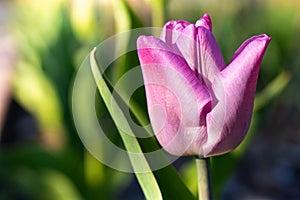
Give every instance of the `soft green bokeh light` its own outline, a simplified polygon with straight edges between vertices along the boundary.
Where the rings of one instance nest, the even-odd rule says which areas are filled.
[[[289,104],[300,106],[300,96],[297,92],[300,84],[300,58],[298,54],[300,45],[298,37],[300,33],[300,5],[297,0],[268,0],[264,1],[208,0],[187,0],[183,2],[175,0],[147,0],[133,8],[130,0],[101,1],[39,0],[17,0],[13,2],[13,19],[9,27],[15,39],[19,52],[19,56],[13,86],[13,97],[37,119],[42,135],[49,131],[57,136],[63,148],[55,152],[46,148],[44,143],[35,144],[43,154],[38,154],[36,150],[29,150],[32,144],[21,146],[8,152],[0,153],[0,174],[7,174],[8,178],[2,180],[7,180],[12,177],[18,184],[15,193],[28,190],[39,197],[40,187],[35,186],[36,182],[50,193],[47,199],[114,199],[130,183],[132,176],[112,170],[100,163],[85,151],[74,128],[71,112],[71,100],[72,80],[81,63],[91,49],[109,36],[135,27],[146,26],[156,26],[161,27],[167,20],[176,19],[182,19],[194,22],[205,13],[209,13],[213,21],[213,32],[227,63],[229,62],[233,53],[244,40],[255,34],[266,33],[273,38],[261,67],[255,104],[255,109],[249,134],[241,146],[230,154],[215,158],[212,163],[216,195],[220,194],[228,178],[238,165],[237,164],[249,147],[258,129],[262,126],[266,111],[276,108],[276,104],[284,105]],[[175,194],[169,192],[175,188],[167,182],[183,184],[179,176],[173,179],[167,176],[177,173],[172,167],[154,173],[162,192],[174,198]],[[127,65],[131,63],[138,63],[136,55],[128,54],[115,63],[115,69],[111,70],[112,83],[116,82],[128,69]],[[197,192],[194,163],[186,162],[181,171],[184,182],[195,196]],[[128,39],[117,43],[120,50],[127,48]],[[105,110],[102,106],[100,118],[104,122]],[[145,108],[139,108],[138,113],[148,114]],[[149,144],[141,142],[145,149],[151,148]],[[82,116],[86,115],[84,105],[81,109]],[[117,134],[112,130],[112,139]],[[10,156],[11,151],[19,156]],[[8,181],[3,183],[11,186]],[[26,154],[19,153],[20,149]],[[106,152],[99,147],[102,153]],[[0,198],[6,195],[1,193]]]

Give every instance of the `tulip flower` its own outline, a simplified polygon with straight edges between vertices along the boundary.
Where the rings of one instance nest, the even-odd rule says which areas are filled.
[[[207,13],[194,24],[182,20],[176,21],[169,21],[163,28],[160,39],[152,36],[140,36],[137,41],[138,56],[140,61],[145,85],[147,103],[150,120],[154,132],[161,146],[169,153],[180,156],[187,156],[194,155],[204,157],[223,154],[231,151],[239,145],[244,138],[249,128],[253,109],[254,98],[259,70],[263,56],[271,38],[264,34],[252,37],[244,42],[236,51],[227,67],[212,32],[212,23]],[[226,39],[225,35],[222,39]]]

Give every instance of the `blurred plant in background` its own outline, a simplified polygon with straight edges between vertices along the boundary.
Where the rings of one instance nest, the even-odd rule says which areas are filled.
[[[136,199],[144,197],[133,175],[119,172],[100,163],[85,150],[76,132],[73,122],[71,110],[71,95],[74,77],[80,64],[94,46],[110,36],[134,28],[152,26],[161,27],[167,21],[173,19],[183,19],[193,22],[205,13],[209,13],[216,25],[213,32],[227,63],[235,49],[248,37],[264,32],[273,38],[261,67],[255,103],[255,111],[247,138],[238,149],[227,155],[214,158],[212,164],[213,181],[216,197],[226,198],[223,188],[232,188],[232,173],[236,173],[249,153],[265,149],[259,146],[264,140],[276,137],[271,145],[264,147],[273,148],[280,141],[286,145],[292,146],[294,152],[299,153],[300,135],[299,119],[300,113],[300,96],[298,89],[300,82],[300,56],[300,41],[297,37],[300,33],[300,4],[297,0],[237,1],[230,0],[220,1],[204,1],[188,0],[184,2],[172,0],[149,0],[145,1],[129,0],[116,0],[112,1],[98,0],[58,0],[54,1],[24,0],[5,1],[1,0],[0,5],[5,5],[7,15],[0,13],[2,23],[0,39],[9,34],[17,53],[14,71],[11,90],[11,102],[6,103],[7,108],[0,111],[3,126],[1,136],[0,159],[0,199]],[[191,198],[197,194],[197,187],[195,177],[195,165],[188,159],[180,159],[174,165],[180,173],[177,180],[179,184],[186,184],[189,189],[183,194]],[[132,66],[138,65],[137,54],[133,52],[123,56],[115,62],[107,74],[113,84]],[[167,173],[176,173],[171,165],[169,169],[158,170],[154,174],[166,199],[175,199],[180,194],[173,194],[176,187],[170,183],[168,188]],[[104,121],[110,133],[108,137],[116,142],[120,142],[118,134],[100,97],[98,95],[96,106],[100,123]],[[252,185],[252,192],[271,198],[270,193],[276,191],[275,196],[296,198],[300,196],[289,196],[283,191],[270,186],[265,192]],[[146,113],[144,90],[140,89],[133,99]],[[278,186],[291,180],[283,179],[288,174],[279,170]],[[300,163],[289,162],[293,167],[299,173]],[[125,48],[128,41],[118,41],[119,48]],[[249,170],[259,171],[253,163]],[[147,142],[141,142],[143,149],[147,149]],[[300,188],[300,182],[293,182],[294,186]],[[1,86],[0,97],[4,91]],[[288,120],[279,116],[287,116]],[[85,110],[83,104],[82,114]]]

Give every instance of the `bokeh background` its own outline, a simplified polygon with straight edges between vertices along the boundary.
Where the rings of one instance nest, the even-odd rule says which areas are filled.
[[[265,33],[272,37],[261,67],[253,116],[250,130],[244,142],[232,153],[212,158],[212,171],[214,195],[215,199],[300,199],[300,41],[300,2],[296,0],[221,0],[187,0],[183,1],[171,0],[44,0],[0,0],[0,199],[50,199],[144,199],[142,191],[134,175],[116,171],[100,163],[89,154],[79,139],[73,122],[71,108],[71,97],[73,82],[77,69],[93,47],[110,36],[133,28],[154,26],[162,27],[165,22],[172,19],[182,19],[194,22],[205,13],[209,13],[213,22],[213,32],[227,63],[235,51],[243,41],[254,35]],[[197,193],[195,164],[191,158],[181,158],[171,166],[178,171],[181,180],[196,199]],[[114,83],[128,69],[139,64],[135,51],[121,58],[108,73]],[[155,173],[165,199],[174,199],[178,196],[176,186],[171,187],[172,183],[167,181],[168,174],[162,170]],[[110,121],[109,116],[99,95],[97,103],[99,122]],[[142,87],[133,98],[146,113],[144,91]],[[111,121],[107,123],[110,139],[118,141],[118,135]],[[147,142],[140,143],[147,149]],[[86,111],[83,104],[82,112]]]

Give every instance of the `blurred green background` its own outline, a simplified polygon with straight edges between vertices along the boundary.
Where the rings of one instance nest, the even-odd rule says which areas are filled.
[[[143,194],[133,174],[119,172],[100,163],[86,151],[76,132],[71,113],[71,97],[73,82],[77,70],[92,48],[114,34],[134,28],[155,26],[162,27],[165,22],[172,19],[183,19],[193,23],[205,13],[209,13],[213,22],[213,31],[227,64],[235,51],[243,41],[254,35],[265,33],[272,37],[261,67],[253,116],[250,130],[244,142],[232,153],[212,159],[212,172],[215,199],[300,199],[300,116],[300,95],[299,91],[300,81],[300,2],[296,0],[269,0],[263,1],[237,0],[205,0],[201,1],[193,0],[180,1],[174,0],[42,0],[0,0],[0,142],[0,199],[144,199]],[[196,198],[197,193],[195,165],[191,159],[184,158],[177,161],[172,168],[178,171],[180,181],[186,185],[190,194]],[[113,83],[125,72],[138,64],[136,53],[126,55],[116,63],[114,68],[109,73]],[[177,195],[176,186],[166,182],[167,171],[162,170],[155,173],[163,194],[165,199],[174,199]],[[97,103],[99,121],[106,120],[109,116],[102,101],[99,96]],[[144,92],[142,88],[134,99],[146,113]],[[110,140],[119,135],[114,128],[110,128]],[[142,143],[147,150],[147,142]]]

